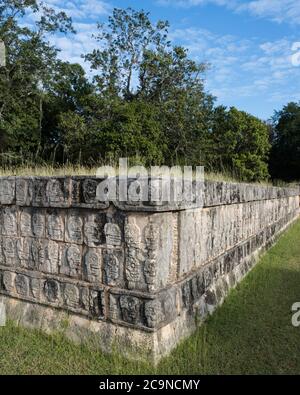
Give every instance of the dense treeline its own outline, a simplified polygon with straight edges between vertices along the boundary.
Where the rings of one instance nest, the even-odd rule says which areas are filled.
[[[67,163],[92,165],[106,161],[113,161],[122,156],[147,165],[173,164],[205,165],[207,169],[214,171],[230,171],[243,180],[263,180],[269,177],[269,168],[275,177],[294,179],[299,177],[299,106],[293,103],[275,116],[273,125],[268,125],[251,115],[239,110],[215,105],[215,98],[205,91],[203,81],[207,65],[197,63],[189,58],[188,51],[181,46],[172,46],[168,39],[168,21],[159,21],[153,25],[147,13],[140,11],[115,9],[105,25],[98,25],[94,51],[83,55],[92,72],[93,79],[89,78],[81,66],[61,61],[58,56],[58,50],[49,44],[49,35],[59,32],[75,34],[71,19],[63,12],[58,13],[34,0],[2,0],[0,6],[0,37],[6,45],[6,66],[0,68],[0,164],[17,165],[26,162],[62,164]],[[36,16],[34,26],[23,24],[22,20],[29,11]],[[291,166],[294,170],[286,177]]]
[[[282,179],[289,181],[298,180],[300,179],[300,103],[294,103],[292,102],[284,106],[281,111],[276,112],[272,120],[271,137],[272,146],[270,158],[270,172],[273,178]]]

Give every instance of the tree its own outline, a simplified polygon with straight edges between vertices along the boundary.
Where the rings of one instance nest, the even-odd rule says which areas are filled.
[[[168,21],[151,22],[148,12],[131,10],[114,9],[106,24],[99,24],[96,37],[97,48],[85,56],[96,76],[91,83],[80,65],[58,60],[58,50],[49,43],[49,34],[73,32],[71,20],[65,13],[59,13],[35,0],[2,0],[0,7],[0,38],[6,43],[7,55],[6,67],[0,67],[0,156],[7,155],[15,161],[25,162],[33,154],[36,159],[61,163],[69,162],[92,165],[107,159],[117,159],[121,156],[133,158],[146,165],[158,164],[175,165],[204,165],[212,170],[232,170],[244,180],[259,180],[268,177],[267,164],[269,148],[267,125],[256,118],[234,108],[214,107],[214,98],[204,90],[204,75],[208,64],[195,62],[189,55],[188,50],[180,46],[172,46],[168,39]],[[33,27],[22,24],[22,19],[28,11],[36,14],[36,21]]]
[[[159,135],[160,141],[159,146],[161,152],[154,155],[147,150],[149,156],[147,163],[162,156],[166,164],[185,163],[199,163],[199,150],[204,136],[207,131],[206,122],[213,107],[213,98],[205,93],[203,85],[203,74],[207,65],[197,63],[189,58],[187,50],[178,46],[172,47],[167,38],[169,22],[158,21],[155,25],[150,21],[149,14],[142,11],[135,11],[130,8],[126,10],[114,9],[107,25],[99,25],[100,32],[96,37],[101,49],[96,49],[86,56],[87,60],[91,62],[91,67],[99,72],[95,78],[98,93],[102,98],[102,109],[96,113],[102,112],[102,116],[94,116],[98,129],[102,129],[104,120],[109,119],[111,130],[115,130],[116,123],[123,132],[118,137],[118,144],[113,146],[110,142],[102,141],[102,145],[109,145],[114,150],[125,155],[136,149],[136,155],[145,152],[145,139],[151,138],[146,144],[148,148],[152,146],[153,136]],[[126,140],[129,132],[127,121],[125,121],[127,133],[124,133],[123,125],[119,125],[119,119],[124,117],[124,110],[132,121],[130,134],[134,135],[133,126],[137,128],[136,138],[144,142],[142,149],[138,141],[131,140],[131,149],[128,149]],[[132,117],[137,108],[145,113],[138,116],[141,125],[136,125]],[[148,116],[156,121],[151,124],[154,129],[150,131],[150,123],[146,122]],[[144,128],[144,135],[137,131]],[[104,134],[107,138],[112,138],[111,134]],[[159,122],[159,134],[157,123]]]
[[[209,118],[211,118],[214,100],[212,96],[208,94],[204,91],[203,80],[203,75],[207,66],[202,63],[199,64],[192,60],[188,56],[188,51],[182,47],[176,46],[171,49],[167,48],[161,49],[156,53],[153,51],[147,51],[144,56],[140,74],[140,84],[138,92],[139,97],[146,101],[151,103],[155,102],[159,104],[161,112],[161,120],[165,134],[168,148],[165,157],[168,164],[199,164],[204,159],[205,151],[205,141],[207,137],[209,126]]]
[[[300,178],[300,104],[290,102],[279,111],[274,114],[272,121],[272,128],[271,139],[272,147],[270,161],[270,172],[273,179],[280,179],[288,181],[299,180]]]
[[[129,100],[134,95],[134,79],[139,72],[141,64],[145,51],[151,48],[158,49],[169,45],[167,38],[167,34],[168,22],[159,21],[154,26],[149,19],[149,14],[142,11],[136,11],[130,8],[125,10],[115,8],[106,25],[102,24],[98,24],[99,33],[95,37],[101,48],[96,49],[85,56],[86,60],[90,62],[92,69],[100,71],[95,80],[100,92],[115,96],[119,95]]]
[[[44,87],[50,80],[57,61],[57,50],[47,42],[48,35],[58,31],[63,32],[72,31],[71,21],[64,12],[56,13],[50,8],[34,0],[2,0],[0,7],[0,38],[4,41],[6,48],[6,66],[0,68],[0,132],[2,143],[0,148],[1,152],[13,151],[26,155],[26,153],[35,152],[41,147]],[[33,28],[21,25],[21,20],[29,11],[37,15],[37,20]]]
[[[269,140],[269,133],[267,125],[256,117],[232,107],[228,110],[222,106],[218,106],[214,112],[214,118],[211,136],[212,140],[210,158],[213,168],[217,169],[221,171],[228,170],[235,173],[241,179],[247,181],[255,181],[265,179],[269,177],[267,164],[270,147]]]
[[[60,120],[60,127],[64,131],[63,144],[68,155],[68,159],[73,162],[79,159],[84,163],[91,165],[100,161],[111,160],[117,162],[119,157],[125,156],[125,157],[138,159],[139,163],[147,165],[154,163],[158,164],[163,163],[163,155],[166,148],[163,134],[158,106],[154,104],[151,106],[141,101],[136,100],[129,102],[121,100],[115,100],[113,105],[108,109],[107,104],[103,99],[97,95],[91,95],[84,114],[74,116],[73,112],[62,114]]]
[[[78,64],[71,64],[66,62],[58,61],[53,73],[53,77],[47,85],[44,97],[44,104],[42,126],[42,143],[45,156],[52,159],[52,163],[56,161],[62,163],[66,159],[78,160],[80,157],[82,138],[85,134],[81,126],[78,125],[78,120],[81,120],[81,124],[85,123],[86,106],[90,96],[94,94],[94,87],[88,80],[82,67]],[[73,130],[72,139],[73,142],[72,147],[74,151],[71,156],[69,146],[66,145],[67,138],[66,135],[71,131],[69,130]],[[77,135],[77,139],[78,150],[76,147],[76,141],[73,140]]]

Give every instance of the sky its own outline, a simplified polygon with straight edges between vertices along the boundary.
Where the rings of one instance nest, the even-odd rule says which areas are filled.
[[[279,110],[290,101],[300,101],[300,0],[139,0],[72,0],[46,0],[47,4],[58,10],[65,10],[72,18],[77,34],[65,36],[57,35],[50,40],[61,50],[60,55],[64,60],[81,63],[88,70],[88,66],[84,64],[80,54],[88,53],[97,46],[91,36],[96,30],[96,23],[105,21],[114,7],[123,8],[131,7],[137,10],[143,9],[150,12],[150,16],[153,22],[161,19],[170,21],[170,39],[172,43],[182,45],[189,49],[190,57],[199,62],[208,62],[210,66],[205,76],[205,89],[217,97],[217,104],[233,106],[266,120],[272,116],[275,110]]]

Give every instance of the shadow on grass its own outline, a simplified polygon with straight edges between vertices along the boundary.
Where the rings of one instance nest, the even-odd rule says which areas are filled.
[[[159,371],[171,374],[300,374],[300,328],[293,327],[291,322],[292,314],[291,307],[294,302],[300,301],[300,272],[288,269],[266,268],[263,264],[254,272],[249,274],[242,284],[232,291],[225,302],[191,337],[180,344],[171,354],[160,363]]]

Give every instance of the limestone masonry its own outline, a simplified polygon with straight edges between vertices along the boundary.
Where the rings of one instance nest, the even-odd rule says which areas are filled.
[[[73,340],[87,342],[106,351],[116,350],[131,358],[151,358],[155,360],[166,354],[183,338],[190,334],[207,314],[222,302],[231,287],[235,286],[256,262],[259,254],[273,243],[277,235],[299,216],[299,188],[279,188],[217,182],[204,182],[203,208],[194,204],[152,203],[132,201],[103,203],[98,201],[95,193],[102,179],[87,177],[1,177],[0,182],[0,302],[5,303],[7,316],[22,325],[42,329],[47,332],[62,331]]]

